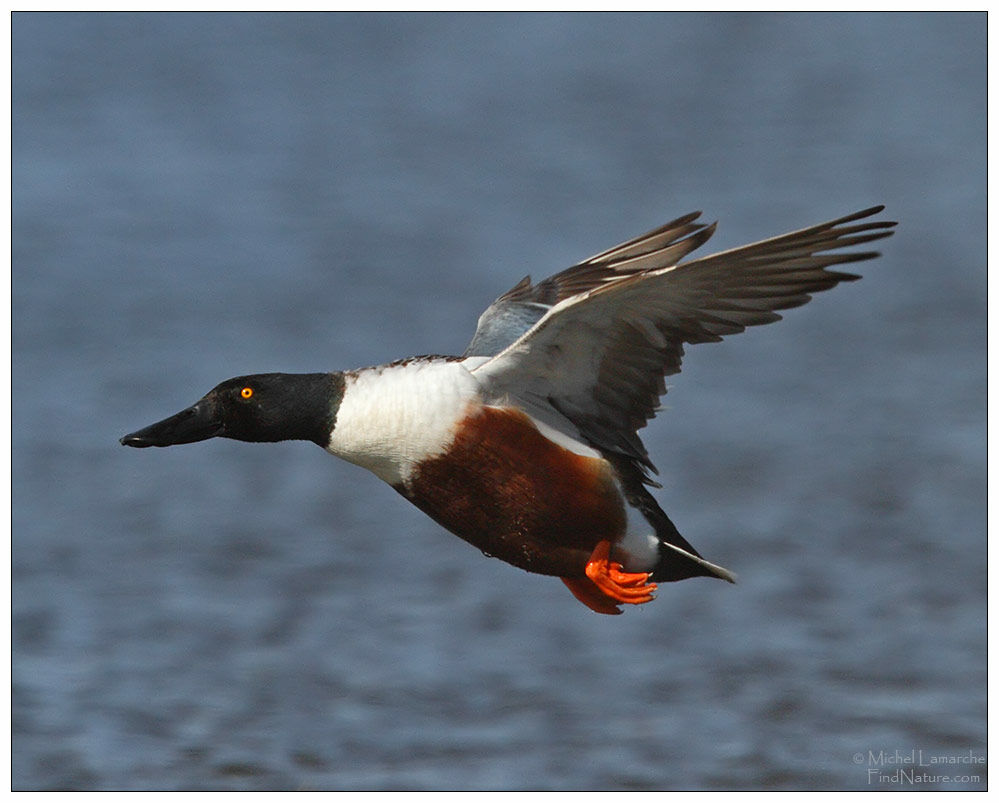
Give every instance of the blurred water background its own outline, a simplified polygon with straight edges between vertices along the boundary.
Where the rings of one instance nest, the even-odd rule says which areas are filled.
[[[601,789],[986,788],[986,695],[986,19],[985,15],[174,15],[13,14],[13,781],[14,789]],[[484,558],[367,474],[306,444],[255,445],[219,440],[168,450],[127,451],[116,438],[186,406],[222,379],[247,372],[340,370],[422,353],[460,353],[485,305],[528,272],[539,278],[694,208],[722,222],[707,250],[720,250],[877,204],[902,224],[862,279],[724,344],[693,347],[645,441],[663,476],[658,500],[703,554],[739,573],[739,586],[699,580],[663,587],[657,601],[617,617],[595,616],[558,583]],[[971,757],[907,781],[888,758]]]

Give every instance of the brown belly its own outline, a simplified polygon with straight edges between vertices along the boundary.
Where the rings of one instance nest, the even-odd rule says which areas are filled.
[[[454,442],[447,453],[421,464],[406,486],[396,489],[445,528],[487,553],[533,573],[580,578],[592,550],[600,540],[618,541],[626,530],[625,505],[609,465],[604,459],[580,456],[546,439],[523,412],[511,408],[484,407],[462,422]]]

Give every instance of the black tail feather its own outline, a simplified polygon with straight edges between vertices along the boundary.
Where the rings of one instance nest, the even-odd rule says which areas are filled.
[[[623,456],[605,454],[618,471],[628,503],[637,508],[655,529],[656,535],[660,539],[658,563],[651,573],[651,580],[658,582],[671,582],[699,576],[715,577],[734,583],[735,575],[722,567],[704,560],[694,547],[685,539],[643,484],[640,471],[633,463]]]
[[[735,583],[735,575],[722,567],[711,563],[697,556],[667,542],[663,541],[659,547],[659,562],[651,574],[651,580],[658,582],[671,582],[699,576],[714,577]]]

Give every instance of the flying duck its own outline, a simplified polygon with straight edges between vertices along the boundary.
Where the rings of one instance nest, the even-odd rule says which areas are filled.
[[[461,356],[423,356],[356,370],[305,374],[272,373],[229,378],[178,414],[121,438],[121,444],[134,447],[167,446],[223,437],[252,442],[310,440],[334,455],[370,470],[445,528],[486,553],[530,572],[559,577],[579,601],[600,614],[620,614],[622,606],[651,602],[658,583],[705,575],[733,582],[733,573],[704,559],[680,533],[649,491],[656,469],[637,433],[655,414],[668,375],[679,373],[685,345],[712,341],[779,318],[778,310],[806,304],[811,294],[860,277],[828,267],[877,257],[877,252],[842,250],[890,236],[895,222],[867,220],[884,208],[876,206],[832,221],[709,256],[683,260],[712,236],[717,225],[697,222],[700,212],[688,214],[532,285],[527,276],[485,309],[470,343]]]

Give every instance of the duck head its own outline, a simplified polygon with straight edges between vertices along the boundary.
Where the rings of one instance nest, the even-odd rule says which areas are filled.
[[[237,377],[222,382],[194,404],[176,414],[121,438],[120,444],[140,448],[156,446],[161,447],[196,442],[215,437],[222,437],[253,442],[272,442],[295,439],[312,441],[323,447],[328,443],[344,387],[344,376],[339,373],[293,374],[272,373]]]

